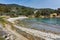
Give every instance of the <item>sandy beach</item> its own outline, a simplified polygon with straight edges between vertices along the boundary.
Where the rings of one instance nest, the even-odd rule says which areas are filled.
[[[24,31],[29,34],[39,37],[43,38],[47,40],[53,40],[59,38],[60,38],[60,35],[57,35],[52,33],[48,33],[36,30],[32,29],[30,29],[22,27],[15,25],[14,24],[15,27],[23,31]],[[8,19],[8,21],[12,22],[15,20],[19,19],[23,19],[28,17],[16,17],[18,18],[13,18]],[[12,21],[12,19],[14,20]]]

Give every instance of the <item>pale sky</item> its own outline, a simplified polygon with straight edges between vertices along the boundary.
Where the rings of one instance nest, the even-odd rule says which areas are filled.
[[[60,0],[0,0],[0,4],[1,3],[5,4],[3,3],[8,4],[17,4],[30,7],[37,8],[54,8],[52,9],[60,8]]]

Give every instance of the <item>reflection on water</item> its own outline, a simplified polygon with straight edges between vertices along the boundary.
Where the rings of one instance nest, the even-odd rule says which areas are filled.
[[[22,22],[30,28],[34,28],[39,30],[43,30],[43,29],[47,31],[51,31],[58,32],[60,33],[60,18],[30,18],[28,19],[22,20]]]

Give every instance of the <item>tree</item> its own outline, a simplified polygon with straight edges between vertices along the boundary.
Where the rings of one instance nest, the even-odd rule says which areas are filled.
[[[59,16],[60,12],[60,8],[59,7],[56,11],[56,12]]]
[[[40,12],[38,10],[35,15],[35,17],[39,17],[40,16]]]

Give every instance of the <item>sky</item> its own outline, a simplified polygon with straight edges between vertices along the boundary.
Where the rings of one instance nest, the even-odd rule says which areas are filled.
[[[52,9],[60,8],[60,0],[0,0],[0,3],[7,4],[17,4],[29,7],[38,8],[54,8]]]

